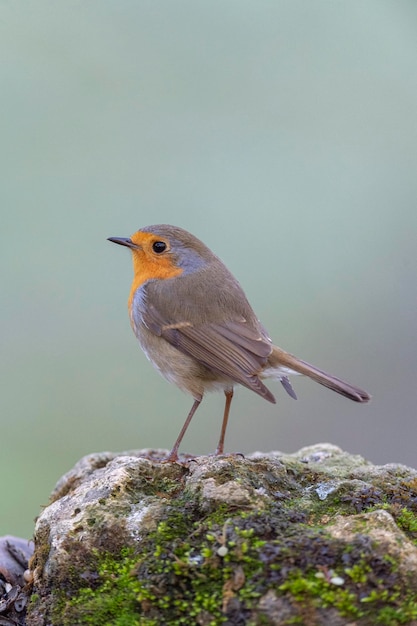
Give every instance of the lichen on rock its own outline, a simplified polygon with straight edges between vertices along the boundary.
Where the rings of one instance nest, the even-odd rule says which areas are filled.
[[[36,551],[31,565],[33,572],[33,595],[27,618],[28,626],[170,626],[319,625],[393,626],[417,624],[417,471],[398,465],[377,467],[330,444],[320,444],[287,456],[280,453],[187,458],[180,464],[161,464],[162,452],[145,450],[119,454],[105,453],[87,456],[59,481],[49,505],[37,520],[35,537]]]

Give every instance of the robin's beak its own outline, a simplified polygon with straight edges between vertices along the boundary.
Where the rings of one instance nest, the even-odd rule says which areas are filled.
[[[110,237],[109,236],[108,241],[131,248],[131,249],[138,248],[138,247],[130,238],[116,237]]]

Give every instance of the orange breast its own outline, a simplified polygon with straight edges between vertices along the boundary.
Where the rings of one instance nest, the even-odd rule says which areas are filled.
[[[165,280],[173,278],[182,274],[183,270],[175,266],[172,261],[172,257],[166,255],[155,257],[151,255],[142,249],[132,250],[133,256],[134,277],[131,287],[128,304],[130,310],[134,294],[144,283],[151,279]]]

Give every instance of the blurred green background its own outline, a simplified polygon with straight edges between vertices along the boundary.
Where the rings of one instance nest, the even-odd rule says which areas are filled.
[[[275,407],[243,388],[236,392],[226,446],[228,451],[291,450],[326,440],[377,463],[400,462],[416,466],[417,407],[416,298],[417,220],[417,7],[416,1],[185,1],[91,0],[87,2],[3,2],[0,6],[1,148],[1,405],[0,474],[2,478],[0,532],[31,536],[34,520],[58,478],[83,455],[96,451],[172,446],[192,401],[161,378],[148,363],[130,329],[126,307],[132,272],[129,252],[105,241],[108,236],[129,236],[141,226],[166,222],[186,228],[204,240],[237,275],[256,311],[278,345],[370,391],[375,398],[369,406],[356,405],[302,378],[293,381],[300,400],[293,402],[277,382],[268,384],[279,400]],[[187,434],[182,449],[197,455],[215,450],[223,408],[222,395],[207,396]]]

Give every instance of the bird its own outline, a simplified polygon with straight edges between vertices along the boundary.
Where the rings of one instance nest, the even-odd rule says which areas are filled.
[[[219,441],[214,455],[223,455],[226,430],[235,385],[242,385],[273,404],[277,401],[263,381],[270,378],[280,381],[287,393],[296,400],[296,395],[288,377],[292,374],[301,374],[355,402],[366,403],[372,398],[367,392],[340,379],[314,366],[273,344],[265,328],[258,319],[238,281],[221,260],[198,238],[182,228],[166,224],[142,227],[130,237],[108,237],[109,241],[129,248],[132,254],[134,275],[128,300],[130,323],[144,353],[160,374],[192,397],[194,401],[181,430],[165,462],[179,462],[179,448],[188,427],[206,392],[224,391],[225,403]]]

